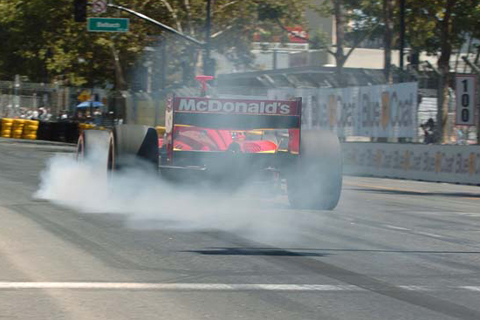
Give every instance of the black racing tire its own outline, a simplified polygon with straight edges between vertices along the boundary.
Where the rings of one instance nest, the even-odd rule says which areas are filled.
[[[102,130],[85,130],[79,137],[77,144],[76,155],[77,161],[82,162],[87,161],[101,168],[104,168],[108,171],[113,170],[115,161],[114,150],[113,136],[110,131]]]
[[[333,133],[329,131],[319,130],[302,130],[301,134],[300,153],[294,164],[287,169],[287,192],[289,201],[292,207],[300,209],[329,210],[333,210],[338,204],[342,190],[343,172],[341,145],[337,136]]]
[[[113,135],[115,155],[115,170],[135,169],[139,169],[158,172],[159,160],[158,134],[155,128],[142,125],[119,125],[114,127],[113,131]]]

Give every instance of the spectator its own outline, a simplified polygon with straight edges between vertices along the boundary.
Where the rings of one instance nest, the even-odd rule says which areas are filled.
[[[457,144],[462,145],[467,145],[468,143],[468,131],[466,135],[465,132],[461,129],[463,128],[458,128],[456,129],[457,135]]]
[[[429,118],[426,123],[422,124],[420,127],[423,129],[424,133],[424,143],[427,144],[431,144],[435,142],[434,133],[435,135],[435,123],[433,119],[431,118]]]
[[[98,109],[94,111],[94,121],[95,125],[100,126],[102,122],[102,112]]]
[[[50,121],[52,117],[51,111],[48,107],[48,110],[47,108],[44,115],[44,119],[42,120],[49,121]]]
[[[34,110],[32,113],[31,118],[33,120],[38,120],[39,118],[39,112],[38,110]]]
[[[45,109],[43,108],[39,108],[38,117],[39,120],[45,120],[46,114]]]

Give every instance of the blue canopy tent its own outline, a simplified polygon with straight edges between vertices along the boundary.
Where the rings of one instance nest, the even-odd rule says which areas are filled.
[[[99,119],[99,122],[101,117],[97,112],[100,111],[102,115],[103,114],[105,106],[102,102],[98,101],[85,101],[81,103],[77,105],[76,105],[74,118],[79,119],[91,119],[91,120],[95,119]]]
[[[89,107],[98,108],[103,108],[104,106],[104,104],[102,102],[98,101],[86,101],[77,105],[76,108],[91,108]]]

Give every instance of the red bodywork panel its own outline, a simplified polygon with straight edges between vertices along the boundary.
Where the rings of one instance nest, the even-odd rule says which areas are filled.
[[[214,129],[195,127],[188,127],[178,126],[174,128],[174,151],[223,151],[232,150],[233,146],[237,148],[237,151],[246,153],[269,152],[274,152],[278,149],[276,143],[268,140],[246,140],[246,136],[245,132],[234,131],[218,129]]]

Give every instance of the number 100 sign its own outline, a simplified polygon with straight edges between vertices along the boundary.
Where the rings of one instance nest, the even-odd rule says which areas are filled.
[[[456,125],[474,125],[476,98],[475,100],[476,88],[476,77],[473,75],[457,75],[456,78]]]

